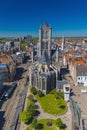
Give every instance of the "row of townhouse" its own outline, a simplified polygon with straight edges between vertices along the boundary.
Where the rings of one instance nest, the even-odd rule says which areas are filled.
[[[10,56],[6,54],[2,54],[1,56],[0,54],[0,76],[4,83],[5,82],[12,81],[14,78],[16,74],[16,64],[11,57],[12,56]]]
[[[83,53],[78,55],[77,56],[74,52],[73,54],[74,51],[73,50],[69,50],[67,54],[66,52],[65,55],[63,57],[63,63],[66,67],[67,64],[69,67],[69,71],[71,78],[72,76],[72,80],[73,80],[75,85],[82,86],[87,86],[87,55],[85,52],[83,56]]]

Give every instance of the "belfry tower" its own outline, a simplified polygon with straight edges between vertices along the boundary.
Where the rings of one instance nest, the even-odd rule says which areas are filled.
[[[49,59],[51,59],[51,48],[52,34],[52,28],[47,25],[49,24],[45,23],[44,25],[40,27],[39,32],[39,41],[40,45],[39,50],[39,55],[41,58],[41,55],[45,52],[48,56]]]

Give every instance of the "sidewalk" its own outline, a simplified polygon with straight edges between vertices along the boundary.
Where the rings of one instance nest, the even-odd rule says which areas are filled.
[[[67,106],[68,110],[67,111],[64,115],[52,115],[45,112],[44,112],[39,103],[40,102],[36,102],[36,105],[40,106],[38,108],[39,113],[40,111],[39,117],[38,115],[37,119],[48,119],[46,118],[54,119],[54,120],[58,118],[61,118],[64,124],[66,124],[67,128],[67,130],[73,130],[71,129],[72,127],[72,118],[70,106],[70,104],[68,101]]]
[[[28,89],[27,95],[25,101],[24,110],[26,109],[28,98],[27,97],[28,97],[30,93],[30,89]],[[27,127],[29,127],[25,124],[21,122],[20,129],[21,130],[26,130]]]

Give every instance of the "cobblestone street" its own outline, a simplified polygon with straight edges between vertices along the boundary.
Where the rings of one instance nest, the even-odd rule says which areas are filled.
[[[81,93],[81,89],[85,88],[84,87],[75,86],[73,85],[74,83],[70,77],[69,76],[68,74],[66,77],[69,82],[70,85],[73,93],[72,96],[75,101],[76,101],[79,106],[81,110],[81,115],[85,115],[87,118],[87,93]],[[85,86],[86,90],[87,88]]]

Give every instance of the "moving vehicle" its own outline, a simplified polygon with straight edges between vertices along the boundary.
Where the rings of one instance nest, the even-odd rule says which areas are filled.
[[[6,92],[5,97],[7,99],[10,97],[17,86],[17,83],[13,83],[11,88]]]

